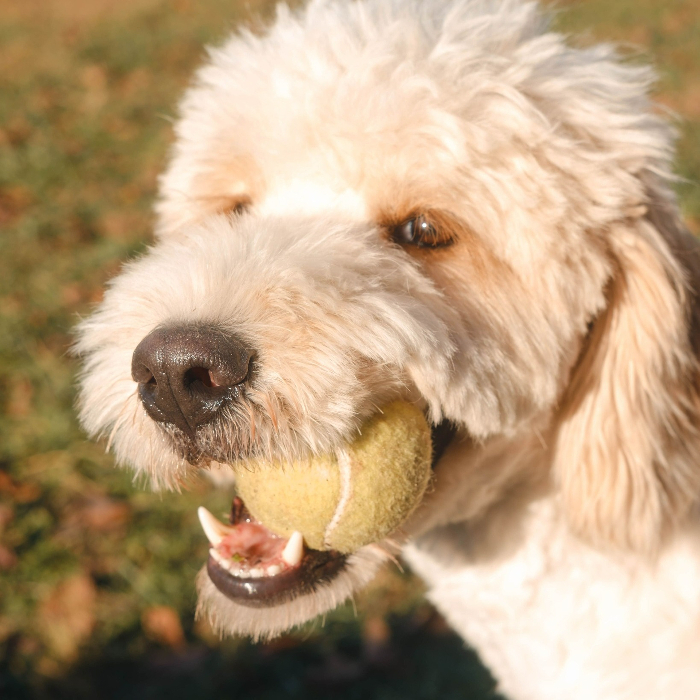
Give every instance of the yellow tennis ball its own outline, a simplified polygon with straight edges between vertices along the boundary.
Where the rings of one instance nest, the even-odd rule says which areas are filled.
[[[403,523],[418,504],[430,479],[431,469],[431,438],[430,429],[421,411],[409,403],[395,401],[362,425],[359,437],[338,451],[336,455],[324,455],[288,464],[261,462],[235,463],[236,489],[251,514],[274,533],[288,537],[295,531],[301,532],[307,545],[316,550],[334,550],[344,553],[350,553],[369,543],[379,541],[393,532]]]

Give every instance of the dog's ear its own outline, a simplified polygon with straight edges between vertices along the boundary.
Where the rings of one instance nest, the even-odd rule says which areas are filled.
[[[554,472],[571,526],[590,540],[651,551],[671,526],[680,521],[700,495],[700,387],[698,359],[700,348],[700,255],[697,242],[681,229],[671,194],[660,187],[648,188],[647,212],[619,224],[609,231],[609,248],[615,270],[607,290],[608,306],[593,324],[561,407],[555,446]]]

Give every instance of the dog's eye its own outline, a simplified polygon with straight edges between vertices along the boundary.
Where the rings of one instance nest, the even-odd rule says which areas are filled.
[[[396,226],[392,232],[392,240],[401,245],[410,245],[422,248],[438,248],[448,246],[453,243],[453,239],[449,236],[442,235],[435,225],[430,222],[425,216],[421,215],[410,219]]]
[[[251,205],[251,201],[247,198],[238,198],[234,200],[231,200],[223,210],[224,212],[236,215],[240,215],[247,212]]]

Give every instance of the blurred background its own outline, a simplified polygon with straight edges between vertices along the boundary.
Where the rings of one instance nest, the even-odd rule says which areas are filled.
[[[257,647],[240,640],[218,641],[205,624],[194,621],[194,579],[208,548],[196,519],[196,507],[203,504],[216,513],[228,510],[228,498],[200,484],[187,494],[151,494],[115,466],[103,446],[88,442],[77,426],[73,410],[76,364],[69,354],[72,326],[100,299],[104,283],[119,270],[120,262],[141,252],[149,240],[157,174],[162,170],[171,139],[175,106],[207,44],[219,42],[242,21],[259,25],[273,13],[273,3],[259,0],[0,0],[0,607],[0,698],[141,699],[275,698],[496,699],[492,677],[423,599],[421,583],[397,568],[385,571],[355,602],[293,634]],[[659,71],[658,102],[678,114],[680,197],[690,229],[700,233],[700,6],[697,0],[566,0],[558,3],[560,29],[583,34],[577,41],[615,40],[632,60],[654,61]]]

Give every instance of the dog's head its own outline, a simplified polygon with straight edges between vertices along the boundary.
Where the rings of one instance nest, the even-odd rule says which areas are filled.
[[[157,243],[112,282],[98,311],[81,326],[79,350],[85,357],[80,416],[90,434],[107,436],[118,460],[150,475],[155,486],[176,486],[194,469],[259,457],[286,460],[332,451],[352,438],[363,421],[397,397],[420,404],[434,426],[453,425],[457,433],[446,453],[452,479],[449,494],[440,489],[441,460],[437,460],[434,490],[404,530],[477,515],[525,466],[551,478],[574,528],[595,539],[649,548],[698,495],[699,471],[691,459],[698,449],[697,322],[692,326],[691,249],[684,268],[676,254],[683,242],[666,182],[671,154],[669,130],[648,108],[648,70],[620,65],[609,48],[568,49],[530,2],[314,2],[298,17],[282,11],[266,35],[241,34],[213,53],[183,102],[173,159],[162,179]],[[246,581],[256,608],[228,600],[220,572],[201,575],[200,592],[222,630],[271,634],[331,607],[369,579],[385,554],[371,545],[348,557],[329,559],[286,584]],[[488,460],[488,471],[479,456],[495,444],[518,459]]]

